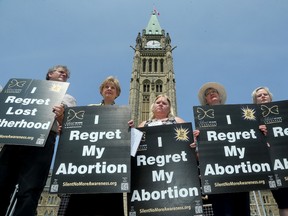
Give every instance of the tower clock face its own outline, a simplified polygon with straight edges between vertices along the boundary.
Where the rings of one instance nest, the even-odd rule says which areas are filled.
[[[152,41],[148,41],[146,45],[147,48],[161,48],[161,46],[160,42],[155,40],[150,40]]]

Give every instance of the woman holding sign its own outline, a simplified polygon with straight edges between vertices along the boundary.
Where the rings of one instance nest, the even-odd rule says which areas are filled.
[[[288,196],[287,198],[288,192],[288,188],[282,188],[275,190],[271,190],[271,191],[276,202],[278,206],[280,216],[288,216]],[[272,98],[273,96],[268,87],[257,87],[252,93],[252,95],[253,103],[258,104],[262,104],[272,102]],[[259,128],[266,136],[267,133],[267,129],[266,125],[260,125]]]
[[[214,194],[208,195],[208,203],[211,203],[212,205],[214,216],[250,216],[250,201],[249,192],[240,192],[236,193]],[[225,104],[227,96],[225,88],[221,84],[214,82],[208,82],[201,87],[199,91],[198,96],[200,103],[203,106],[207,105],[212,106],[217,105],[221,105]],[[193,133],[196,142],[197,137],[200,133],[200,130],[195,130]]]
[[[97,194],[71,194],[66,211],[65,215],[68,216],[75,216],[73,215],[82,216],[94,215],[101,216],[110,216],[115,215],[120,216],[124,216],[124,212],[123,195],[122,193],[99,193]],[[109,106],[115,104],[115,99],[120,95],[121,91],[120,85],[118,79],[112,76],[108,76],[101,84],[99,89],[101,94],[103,98],[100,104],[91,104],[88,106]],[[66,208],[66,206],[62,206],[62,208]],[[112,202],[112,205],[107,204]]]

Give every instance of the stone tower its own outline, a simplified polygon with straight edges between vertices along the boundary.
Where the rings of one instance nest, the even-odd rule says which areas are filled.
[[[132,69],[132,74],[130,82],[130,91],[129,104],[131,108],[132,118],[137,126],[141,122],[149,118],[149,112],[151,104],[157,95],[162,94],[166,94],[170,98],[175,115],[177,115],[176,93],[175,80],[172,51],[177,47],[171,47],[171,39],[168,32],[165,35],[165,30],[161,28],[156,11],[153,11],[146,28],[142,30],[142,34],[139,32],[136,38],[136,43],[135,47],[131,46],[134,51],[134,57]]]

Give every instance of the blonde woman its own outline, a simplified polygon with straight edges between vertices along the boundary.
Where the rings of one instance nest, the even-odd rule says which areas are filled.
[[[155,99],[151,106],[150,110],[149,119],[140,123],[138,127],[152,126],[161,125],[166,125],[170,124],[183,123],[185,122],[182,118],[175,116],[173,110],[171,106],[171,102],[168,96],[164,94],[159,94]]]
[[[288,188],[282,188],[275,190],[271,190],[271,191],[276,202],[278,206],[280,216],[288,216],[288,196],[287,198],[288,192]],[[258,104],[260,104],[272,102],[273,95],[270,91],[268,87],[266,87],[262,86],[255,89],[252,93],[252,97],[253,103]],[[267,129],[266,125],[260,125],[259,128],[266,136],[267,133]]]

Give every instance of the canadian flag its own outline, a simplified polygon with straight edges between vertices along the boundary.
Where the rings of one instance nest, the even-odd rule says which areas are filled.
[[[154,10],[154,14],[155,12],[159,17],[160,14],[158,10],[154,7],[153,12]]]

